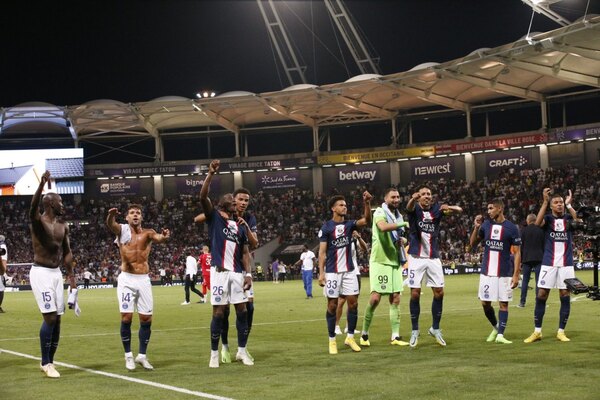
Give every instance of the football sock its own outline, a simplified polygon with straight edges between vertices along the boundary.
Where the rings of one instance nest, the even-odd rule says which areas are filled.
[[[238,337],[238,347],[242,347],[245,348],[247,343],[249,331],[248,326],[248,315],[247,311],[236,312],[236,325]]]
[[[534,324],[536,328],[541,328],[542,326],[544,316],[546,308],[546,300],[542,300],[538,298],[536,298],[536,303],[534,313]],[[562,307],[562,302],[561,304],[561,309]]]
[[[151,333],[151,321],[143,322],[140,321],[140,326],[138,334],[139,340],[139,354],[146,354],[147,347],[150,339]]]
[[[570,313],[571,304],[570,303],[570,295],[565,295],[567,296],[561,296],[560,299],[561,304],[559,314],[559,328],[564,330],[566,326]]]
[[[498,316],[499,318],[498,333],[499,335],[503,335],[507,324],[508,316],[508,311],[499,310]]]
[[[435,298],[434,296],[432,303],[432,325],[433,329],[439,329],[439,327],[442,315],[443,307],[443,298]]]
[[[353,309],[348,309],[347,312],[347,323],[348,333],[350,334],[354,334],[355,329],[356,329],[358,317],[358,312],[357,308]]]
[[[45,319],[42,323],[39,334],[40,340],[42,360],[41,361],[42,365],[47,365],[50,361],[50,352],[54,327],[54,324],[51,325],[46,323]]]
[[[400,317],[399,306],[396,304],[390,304],[389,313],[391,329],[393,334],[398,334],[395,336],[399,335],[400,327]]]
[[[374,312],[374,309],[370,303],[366,306],[363,322],[363,326],[362,331],[364,332],[368,332],[371,324]]]
[[[54,362],[54,356],[56,352],[59,343],[60,335],[61,319],[58,315],[57,320],[52,335],[51,345],[49,355],[49,362],[52,363]]]
[[[230,308],[228,304],[225,308],[223,315],[222,325],[221,336],[221,340],[223,344],[228,344],[228,336],[229,324]]]
[[[335,313],[330,313],[327,310],[326,314],[326,318],[328,330],[329,337],[331,338],[335,338],[336,334],[335,333]]]
[[[246,304],[247,312],[247,317],[248,329],[248,333],[250,333],[252,325],[253,320],[254,308],[253,302],[250,302],[250,301]]]
[[[130,353],[131,351],[131,322],[127,323],[121,321],[121,325],[120,332],[121,338],[125,353]]]
[[[493,306],[489,305],[491,306],[484,306],[484,313],[486,317],[494,328],[497,328],[498,324],[498,320],[497,320]]]
[[[410,315],[411,318],[412,330],[419,330],[420,305],[420,301],[411,299],[409,303],[409,307]]]
[[[211,351],[218,351],[218,347],[220,336],[221,338],[223,323],[223,316],[217,316],[213,315],[210,328],[211,334]]]

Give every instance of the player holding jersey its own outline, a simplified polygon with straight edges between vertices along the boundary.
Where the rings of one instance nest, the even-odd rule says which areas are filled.
[[[236,212],[234,199],[231,193],[223,195],[219,203],[220,209],[215,209],[208,197],[209,190],[213,175],[218,171],[220,164],[219,160],[215,160],[210,163],[208,172],[200,192],[200,200],[208,225],[209,236],[211,241],[211,303],[213,307],[213,313],[211,325],[211,354],[209,368],[219,368],[219,355],[218,346],[222,331],[225,310],[230,304],[234,304],[237,316],[236,325],[238,333],[238,348],[236,359],[241,361],[246,365],[254,365],[253,361],[246,352],[246,345],[248,334],[248,325],[246,304],[248,300],[246,292],[252,286],[252,276],[250,272],[249,259],[248,237],[244,226],[239,223],[235,217]]]
[[[444,215],[452,213],[462,213],[462,207],[437,203],[432,203],[432,193],[428,186],[422,184],[410,198],[406,207],[409,225],[408,274],[408,285],[411,289],[411,297],[409,305],[412,327],[410,342],[410,347],[416,347],[419,335],[420,300],[422,279],[425,275],[427,279],[427,286],[432,288],[433,296],[431,309],[432,313],[432,326],[427,332],[435,338],[439,345],[447,346],[439,327],[443,308],[444,286],[444,275],[439,253],[440,220]]]
[[[150,338],[153,310],[153,298],[149,273],[148,257],[153,243],[165,243],[170,237],[170,231],[163,228],[160,234],[153,229],[142,228],[142,206],[137,204],[131,204],[128,209],[126,217],[127,224],[120,224],[116,222],[117,208],[109,208],[106,223],[111,232],[117,236],[115,242],[118,246],[122,262],[118,279],[117,293],[121,317],[121,323],[120,334],[125,353],[125,365],[127,370],[134,370],[136,361],[145,369],[153,371],[153,367],[147,359],[146,352]],[[138,335],[140,343],[138,355],[134,359],[131,350],[131,328],[133,313],[137,307],[140,323]]]
[[[504,338],[504,333],[508,319],[508,304],[512,299],[513,289],[518,286],[521,261],[520,248],[521,242],[520,233],[516,225],[504,218],[504,203],[497,199],[488,204],[487,209],[489,220],[484,221],[481,215],[476,216],[473,230],[470,237],[470,244],[473,249],[482,239],[484,249],[481,270],[479,289],[479,295],[485,315],[492,325],[493,329],[486,341],[504,344],[511,344],[512,342]],[[497,319],[491,301],[499,301],[499,311]],[[513,259],[511,259],[511,246],[514,250]]]
[[[327,298],[327,307],[326,316],[329,338],[329,354],[338,354],[335,332],[336,314],[339,297],[345,297],[347,302],[347,314],[348,332],[344,343],[357,353],[362,350],[353,337],[358,318],[358,308],[357,297],[359,293],[358,279],[353,269],[357,268],[352,259],[351,246],[353,232],[359,227],[365,226],[371,222],[371,214],[370,201],[373,197],[366,190],[363,194],[364,211],[363,217],[358,220],[344,221],[348,210],[343,196],[337,195],[330,198],[328,202],[329,208],[332,212],[332,218],[323,225],[318,234],[320,242],[318,262],[319,270],[319,285],[324,287],[324,294]]]
[[[543,193],[543,202],[536,219],[536,224],[544,229],[545,235],[545,244],[541,270],[538,282],[538,289],[534,314],[534,332],[523,342],[531,343],[542,339],[542,324],[546,308],[546,302],[551,288],[558,288],[561,306],[559,312],[559,327],[556,338],[564,343],[570,341],[564,332],[570,313],[570,294],[563,280],[575,277],[573,263],[573,238],[569,226],[570,221],[577,220],[577,215],[571,204],[572,200],[571,190],[565,199],[558,194],[550,195],[551,188],[544,188]],[[546,214],[548,204],[550,204],[551,213]],[[569,213],[565,214],[565,206]]]

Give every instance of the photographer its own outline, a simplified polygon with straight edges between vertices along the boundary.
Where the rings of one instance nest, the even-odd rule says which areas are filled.
[[[5,242],[5,236],[0,234],[0,313],[4,313],[2,306],[4,296],[5,286],[5,280],[4,276],[7,270],[7,248]]]
[[[556,194],[550,195],[551,189],[546,187],[543,191],[543,202],[536,218],[536,224],[544,229],[545,237],[545,243],[540,276],[538,280],[538,288],[534,316],[535,331],[523,342],[531,343],[542,339],[542,323],[546,308],[546,303],[550,290],[554,288],[559,289],[560,304],[559,319],[559,327],[556,337],[560,342],[567,342],[571,340],[563,333],[570,314],[570,294],[564,281],[575,277],[573,264],[573,237],[570,227],[572,220],[578,220],[576,212],[571,205],[572,199],[572,194],[570,190],[568,196],[563,200],[562,196]],[[552,213],[545,214],[549,204]],[[569,213],[564,213],[566,208]]]

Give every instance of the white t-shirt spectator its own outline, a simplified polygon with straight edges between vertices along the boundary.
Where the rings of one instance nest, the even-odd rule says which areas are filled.
[[[308,251],[301,253],[300,258],[302,262],[302,269],[312,271],[314,267],[314,261],[312,261],[316,258],[314,253],[312,251],[308,250]]]
[[[190,276],[191,277],[198,274],[197,273],[198,269],[197,268],[197,261],[193,256],[189,255],[186,259],[186,270],[185,274]]]

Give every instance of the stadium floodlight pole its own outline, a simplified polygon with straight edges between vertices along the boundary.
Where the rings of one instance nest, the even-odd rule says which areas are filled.
[[[571,24],[571,22],[550,8],[550,5],[562,1],[560,0],[522,0],[522,2],[532,8],[536,12],[542,14],[547,17],[551,19],[557,23],[562,26],[566,26]]]

